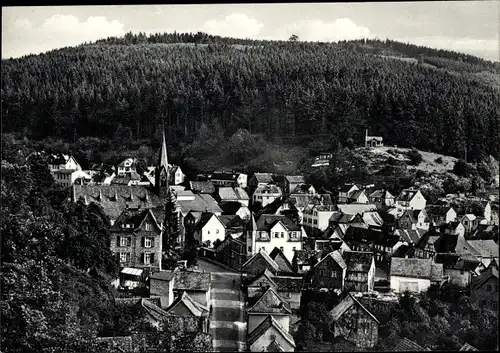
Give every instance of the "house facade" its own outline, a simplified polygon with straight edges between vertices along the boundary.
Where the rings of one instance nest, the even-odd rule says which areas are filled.
[[[53,174],[59,170],[83,170],[79,164],[74,157],[69,155],[63,154],[53,154],[48,157],[48,161],[49,171]]]
[[[292,175],[286,175],[284,179],[284,189],[285,193],[289,194],[301,185],[305,184],[305,181],[304,176],[300,175],[296,175],[290,176]]]
[[[127,158],[118,164],[117,169],[117,176],[123,176],[128,173],[135,172],[136,174],[136,165],[137,159],[135,158]]]
[[[313,285],[318,288],[323,288],[343,290],[347,266],[339,251],[334,251],[325,256],[314,266],[312,278]]]
[[[186,229],[186,235],[192,236],[192,238],[198,246],[212,247],[216,240],[223,241],[225,238],[225,227],[217,215],[209,212],[191,212],[185,217],[184,221]]]
[[[344,284],[345,289],[351,292],[369,292],[373,291],[376,267],[373,253],[369,252],[345,251],[342,255],[346,264],[346,274]]]
[[[425,210],[423,209],[421,210],[405,210],[401,216],[398,221],[398,225],[400,229],[409,229],[414,230],[419,229],[428,230],[430,225],[429,219]]]
[[[498,269],[492,267],[482,272],[481,275],[474,279],[471,285],[471,300],[477,304],[482,308],[488,308],[496,312],[498,309],[498,292],[499,282]]]
[[[313,234],[323,232],[328,228],[329,224],[330,217],[334,214],[335,210],[332,206],[320,205],[309,205],[304,209],[302,222],[305,228]]]
[[[252,203],[260,203],[262,207],[264,207],[282,196],[282,191],[278,186],[270,184],[272,185],[261,185],[256,188],[252,196]]]
[[[126,267],[147,268],[153,270],[161,270],[162,248],[162,230],[161,226],[158,222],[150,209],[144,210],[135,210],[129,209],[122,212],[110,230],[111,236],[110,243],[111,251],[119,256],[121,266]]]
[[[422,194],[419,189],[410,188],[408,189],[404,189],[395,200],[395,206],[397,210],[400,215],[406,210],[421,210],[425,209],[426,205],[426,199]]]
[[[338,193],[337,198],[337,203],[341,204],[345,204],[350,203],[351,196],[353,192],[358,191],[359,189],[356,185],[352,184],[345,184],[345,185],[341,187]]]
[[[443,205],[431,205],[426,207],[426,211],[429,218],[433,225],[437,226],[441,226],[443,224],[447,224],[456,220],[457,214],[455,210],[452,207]]]
[[[234,238],[230,235],[226,235],[226,237],[222,243],[216,248],[216,256],[219,261],[227,265],[236,270],[240,271],[247,258],[246,244],[243,239],[239,238]]]
[[[381,209],[390,207],[394,206],[395,200],[394,196],[388,191],[383,189],[379,189],[381,190],[376,190],[373,192],[368,196],[369,202],[376,205],[377,209]]]
[[[428,290],[432,282],[440,282],[443,278],[443,264],[437,264],[431,259],[407,258],[398,258],[394,257],[391,259],[390,276],[390,287],[392,291],[400,293],[407,291],[414,293],[424,292]]]

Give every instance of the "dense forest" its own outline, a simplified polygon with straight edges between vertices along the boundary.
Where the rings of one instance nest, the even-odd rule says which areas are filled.
[[[242,127],[252,134],[262,134],[266,140],[278,143],[299,144],[306,138],[333,140],[343,143],[349,139],[362,143],[366,128],[372,134],[381,134],[388,145],[409,146],[461,157],[466,153],[468,161],[478,161],[488,155],[499,156],[500,86],[500,65],[468,55],[389,41],[367,40],[333,43],[317,43],[294,41],[256,41],[216,37],[205,34],[158,34],[149,36],[129,33],[122,38],[112,38],[17,59],[2,60],[2,128],[4,132],[15,132],[31,139],[59,138],[72,142],[84,137],[95,137],[105,141],[114,136],[116,140],[137,139],[155,140],[162,125],[167,129],[169,142],[174,145],[194,141],[203,125],[218,126],[228,139]]]

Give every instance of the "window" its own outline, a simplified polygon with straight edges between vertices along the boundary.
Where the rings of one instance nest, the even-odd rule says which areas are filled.
[[[296,232],[291,232],[291,236],[292,238],[296,238]]]
[[[148,237],[145,238],[144,246],[147,248],[151,248],[153,246],[154,242],[154,238]]]
[[[129,258],[129,253],[124,252],[120,252],[120,262],[128,262]]]
[[[281,232],[281,238],[284,238],[284,232]]]
[[[460,271],[461,276],[462,275],[464,275],[464,271],[462,268]]]
[[[210,230],[209,231],[208,229],[207,234],[210,235]]]
[[[331,273],[331,277],[333,278],[337,278],[337,272],[336,271],[332,271]]]
[[[216,229],[216,234],[219,234],[219,229]]]
[[[493,310],[497,310],[497,302],[492,301],[491,304],[491,309]]]
[[[274,232],[274,237],[277,238],[279,237],[279,233],[278,232]]]
[[[319,270],[319,274],[320,276],[324,276],[324,270]]]
[[[150,264],[151,262],[151,254],[149,253],[145,253],[144,256],[144,264]]]
[[[252,250],[252,246],[248,246],[248,252],[251,252]]]
[[[147,231],[151,231],[151,224],[150,223],[146,223],[145,226],[145,230]]]
[[[295,251],[296,251],[296,247],[293,247],[292,250]]]
[[[127,237],[120,237],[120,246],[130,246],[131,242],[131,238]]]
[[[291,298],[291,293],[289,292],[284,292],[283,295],[284,298]]]

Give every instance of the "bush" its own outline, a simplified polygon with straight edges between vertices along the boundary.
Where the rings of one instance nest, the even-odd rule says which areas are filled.
[[[417,149],[413,148],[411,150],[406,153],[406,154],[410,160],[409,164],[417,166],[418,165],[422,162],[423,158],[419,151]]]
[[[458,176],[468,177],[474,173],[474,168],[468,164],[465,160],[461,159],[459,159],[455,164],[452,172]]]
[[[436,158],[434,162],[440,164],[444,163],[443,162],[443,161],[442,157],[437,157],[439,158]]]

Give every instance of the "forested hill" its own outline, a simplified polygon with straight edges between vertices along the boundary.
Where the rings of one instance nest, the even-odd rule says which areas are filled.
[[[303,136],[333,139],[343,142],[350,138],[361,144],[367,127],[371,134],[382,135],[386,143],[419,148],[462,157],[466,149],[469,161],[478,160],[483,155],[499,156],[500,84],[500,65],[468,55],[389,41],[356,41],[335,43],[277,42],[221,38],[199,34],[138,35],[127,34],[124,38],[114,38],[18,59],[2,60],[2,128],[4,132],[21,132],[32,138],[58,137],[70,140],[86,136],[109,138],[121,130],[136,138],[154,138],[164,122],[167,128],[169,142],[173,144],[192,139],[203,123],[221,128],[226,136],[230,136],[240,128],[263,134],[269,141],[284,137],[284,142],[298,143]]]

